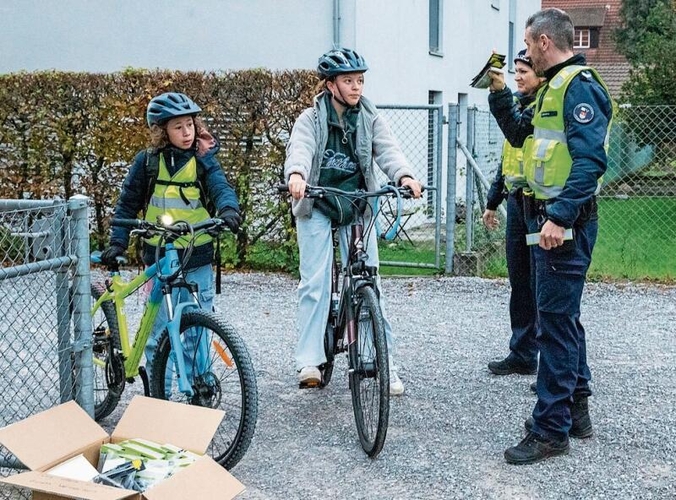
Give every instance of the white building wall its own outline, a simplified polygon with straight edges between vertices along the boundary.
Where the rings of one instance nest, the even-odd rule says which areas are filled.
[[[0,73],[54,69],[93,72],[113,72],[129,67],[189,70],[221,70],[263,67],[274,69],[313,69],[320,54],[332,47],[334,39],[334,6],[339,5],[339,38],[342,45],[354,48],[363,54],[371,67],[367,81],[367,94],[379,103],[427,104],[428,90],[443,91],[443,101],[457,102],[459,93],[468,93],[470,102],[485,102],[485,91],[469,89],[468,82],[494,48],[499,51],[507,51],[510,2],[516,6],[516,49],[522,46],[523,25],[527,16],[539,8],[540,0],[443,0],[443,58],[429,54],[429,0],[199,0],[151,1],[147,0],[23,0],[19,2],[3,2],[0,6]]]
[[[443,35],[442,56],[429,53],[429,0],[47,0],[23,0],[0,2],[0,73],[49,69],[91,72],[113,72],[129,67],[186,70],[232,70],[261,67],[272,69],[315,69],[318,56],[332,47],[335,40],[362,53],[371,69],[367,74],[365,94],[378,104],[427,105],[430,91],[440,92],[442,103],[487,106],[487,91],[468,87],[469,81],[485,62],[493,49],[506,54],[509,46],[509,19],[514,19],[514,52],[522,49],[525,18],[540,8],[540,0],[443,0]],[[466,123],[461,109],[459,137],[465,141]],[[464,198],[464,180],[458,177],[458,196]],[[458,165],[462,171],[466,166],[460,152]],[[446,147],[445,136],[442,151],[445,173]],[[427,131],[423,122],[418,133],[424,136]],[[513,89],[513,75],[508,73],[507,81]],[[418,134],[412,134],[407,140],[414,141]]]

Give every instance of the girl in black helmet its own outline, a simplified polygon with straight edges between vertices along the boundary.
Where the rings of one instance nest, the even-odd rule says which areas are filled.
[[[359,188],[378,189],[374,168],[374,161],[388,177],[399,185],[410,187],[416,198],[421,196],[421,185],[414,177],[413,171],[387,125],[373,104],[363,96],[364,74],[368,68],[363,58],[351,49],[339,49],[327,52],[319,58],[317,71],[323,82],[323,90],[315,97],[313,107],[306,109],[295,122],[286,152],[285,177],[293,198],[293,212],[296,217],[301,279],[298,289],[298,321],[300,333],[295,356],[301,387],[314,387],[320,383],[321,377],[318,366],[326,362],[323,343],[324,327],[328,317],[332,251],[331,230],[332,225],[340,227],[341,248],[345,248],[352,211],[341,205],[344,201],[334,197],[320,200],[303,199],[306,184],[334,187],[350,191]],[[369,266],[379,266],[376,233],[371,230],[368,243]],[[391,362],[390,393],[396,395],[402,394],[405,390]],[[390,354],[394,349],[391,327],[385,316],[386,335]]]
[[[218,214],[233,232],[238,231],[241,220],[236,193],[228,182],[216,156],[220,147],[198,116],[202,109],[184,93],[168,92],[154,97],[148,104],[146,117],[149,128],[151,147],[140,151],[136,156],[125,179],[114,213],[115,218],[128,219],[137,218],[141,212],[146,219],[156,222],[158,216],[168,214],[175,220],[186,220],[194,224],[211,216],[206,209],[207,202],[212,203]],[[212,263],[213,259],[213,243],[209,237],[197,242],[185,268],[187,281],[197,283],[201,307],[211,311],[214,295]],[[124,253],[129,243],[129,228],[114,226],[111,233],[110,245],[102,254],[101,258],[104,263],[114,262],[116,258]],[[166,306],[163,302],[146,347],[146,366],[150,368],[159,335],[167,321]],[[143,244],[143,260],[146,265],[155,264],[155,249],[158,241],[148,240]],[[177,183],[196,183],[196,187],[176,189]],[[177,241],[181,258],[184,254]]]

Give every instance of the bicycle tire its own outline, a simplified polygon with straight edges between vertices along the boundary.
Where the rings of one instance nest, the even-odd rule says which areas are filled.
[[[152,364],[151,375],[151,393],[152,397],[225,410],[225,415],[209,446],[208,452],[214,460],[227,469],[236,465],[246,452],[252,440],[257,420],[258,398],[257,384],[253,365],[243,340],[232,326],[223,319],[210,312],[200,310],[186,313],[181,317],[180,331],[185,353],[193,352],[191,359],[185,361],[189,371],[203,373],[198,377],[192,377],[191,383],[195,394],[190,398],[178,390],[174,363],[170,361],[171,343],[167,328],[162,332]],[[199,357],[196,348],[186,347],[185,342],[189,340],[196,346],[203,341],[209,353],[208,359]],[[167,388],[168,376],[174,382]]]
[[[114,411],[118,404],[125,386],[124,364],[120,354],[121,345],[118,319],[113,303],[108,301],[101,304],[101,306],[92,317],[93,380],[94,392],[94,416],[97,421],[106,417]],[[97,283],[92,283],[91,288],[92,306],[105,292],[104,285]]]
[[[325,387],[330,383],[332,376],[334,364],[336,347],[334,327],[330,324],[331,318],[329,318],[329,321],[326,326],[324,337],[324,348],[327,361],[320,366],[319,368],[322,375],[321,388]]]
[[[357,323],[357,340],[350,345],[349,351],[350,367],[350,388],[356,425],[361,445],[366,454],[372,458],[376,457],[383,448],[388,428],[389,410],[389,376],[388,357],[384,323],[380,306],[375,290],[370,286],[363,286],[356,291],[355,319]]]

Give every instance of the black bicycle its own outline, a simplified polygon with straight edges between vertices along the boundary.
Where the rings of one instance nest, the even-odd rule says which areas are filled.
[[[348,378],[357,430],[362,448],[369,457],[376,457],[383,448],[387,432],[389,415],[389,363],[384,321],[379,300],[379,291],[377,285],[378,267],[367,265],[368,255],[366,245],[369,233],[374,228],[379,212],[378,203],[370,204],[369,200],[387,196],[397,198],[399,208],[401,199],[412,197],[409,188],[388,185],[376,191],[359,191],[349,192],[334,188],[307,185],[305,194],[306,198],[322,198],[328,196],[338,196],[350,201],[355,213],[354,221],[350,227],[346,265],[339,272],[338,256],[338,227],[332,230],[334,251],[331,286],[331,305],[324,337],[326,362],[319,367],[322,377],[320,387],[325,387],[331,380],[336,356],[346,351],[348,360]],[[399,220],[397,216],[392,230],[397,231]],[[288,186],[280,186],[280,191],[288,191]],[[364,217],[368,211],[371,217]]]

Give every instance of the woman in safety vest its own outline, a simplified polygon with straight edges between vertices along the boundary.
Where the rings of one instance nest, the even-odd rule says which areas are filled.
[[[512,333],[509,346],[510,354],[502,360],[489,362],[488,367],[493,374],[500,375],[519,374],[532,375],[537,372],[536,316],[537,316],[531,270],[531,252],[526,243],[527,225],[524,217],[523,196],[531,195],[525,178],[522,148],[513,147],[505,138],[503,149],[501,163],[487,196],[486,210],[483,215],[483,221],[486,227],[492,230],[498,227],[499,221],[496,217],[497,208],[503,200],[507,199],[506,236],[506,255],[508,274],[511,287],[509,310]],[[515,79],[517,91],[513,96],[515,102],[522,113],[532,106],[537,91],[544,82],[544,78],[538,76],[533,69],[531,61],[523,48],[515,58]]]

